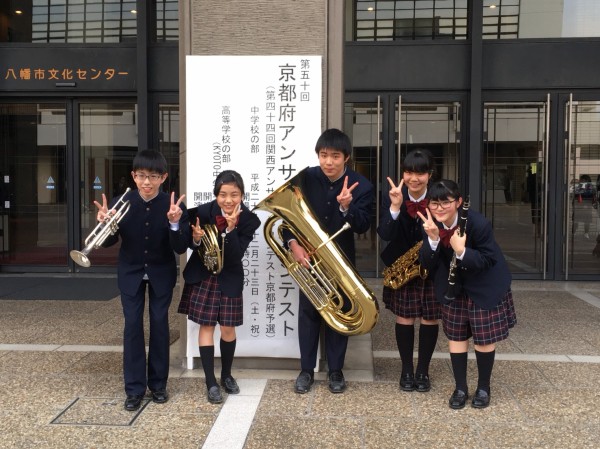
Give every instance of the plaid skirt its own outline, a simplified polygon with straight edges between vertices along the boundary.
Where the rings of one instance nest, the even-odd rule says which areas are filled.
[[[441,318],[441,305],[435,298],[434,284],[431,280],[427,279],[416,278],[407,283],[407,284],[396,290],[384,286],[382,298],[386,308],[393,312],[397,316],[405,318],[422,318],[428,320],[436,320]]]
[[[191,321],[201,325],[215,326],[217,324],[231,327],[243,325],[243,296],[235,297],[222,296],[216,276],[211,275],[208,279],[196,284],[185,284],[183,290],[181,299],[178,308],[178,313],[186,314]]]
[[[509,289],[500,302],[495,308],[488,310],[480,308],[465,294],[461,294],[450,304],[442,306],[442,320],[444,332],[450,341],[467,341],[472,335],[474,344],[485,345],[494,343],[506,339],[509,334],[509,329],[515,326],[517,319],[511,290]]]

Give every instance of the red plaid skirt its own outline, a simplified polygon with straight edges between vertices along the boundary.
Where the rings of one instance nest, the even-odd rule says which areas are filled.
[[[214,326],[218,323],[222,326],[239,326],[243,324],[243,297],[228,297],[221,294],[216,276],[211,275],[208,279],[196,284],[185,284],[183,290],[177,313],[186,314],[190,320],[198,324],[203,325]]]
[[[458,295],[454,301],[447,305],[442,306],[443,330],[450,341],[467,341],[472,335],[474,344],[485,345],[494,343],[506,339],[509,334],[509,329],[515,326],[517,319],[511,290],[509,289],[498,305],[490,310],[483,309],[477,306],[470,298],[463,294]]]
[[[384,286],[382,298],[386,308],[393,312],[397,316],[405,318],[422,318],[428,320],[435,320],[441,318],[441,305],[435,298],[434,285],[432,281],[427,279],[416,278],[407,283],[407,284],[396,290]]]

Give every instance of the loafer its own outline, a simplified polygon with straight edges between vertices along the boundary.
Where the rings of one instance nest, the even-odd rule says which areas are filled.
[[[418,374],[415,376],[415,380],[414,382],[416,391],[421,392],[426,392],[430,391],[431,387],[429,376],[425,374]]]
[[[489,406],[490,400],[490,394],[484,390],[482,389],[477,389],[474,396],[472,400],[472,407],[477,408],[485,408]]]
[[[140,408],[143,397],[142,395],[127,395],[127,397],[124,403],[124,406],[125,410],[130,411],[135,411],[139,409]]]
[[[342,371],[335,371],[329,374],[329,388],[330,392],[335,394],[342,393],[346,390],[347,385],[344,377]]]
[[[228,394],[238,394],[240,391],[239,387],[236,381],[233,377],[230,376],[224,379],[221,379],[221,385],[225,390]]]
[[[402,391],[413,391],[415,388],[415,382],[414,375],[411,373],[406,373],[401,375],[399,384]]]
[[[456,389],[453,393],[449,400],[449,407],[453,409],[461,409],[465,407],[467,398],[468,398],[468,393],[464,391]]]
[[[160,389],[162,390],[158,390],[152,391],[152,401],[160,404],[164,403],[168,401],[168,394],[166,390],[164,389]]]
[[[215,404],[219,404],[223,402],[223,399],[219,386],[216,385],[209,388],[208,387],[207,394],[207,398],[210,403]]]
[[[298,376],[295,383],[294,391],[299,394],[304,394],[310,391],[311,387],[314,382],[314,378],[310,373],[306,371],[302,371]]]

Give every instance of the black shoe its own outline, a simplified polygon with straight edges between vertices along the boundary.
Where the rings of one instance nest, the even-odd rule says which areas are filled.
[[[403,391],[413,391],[415,388],[415,384],[414,375],[411,373],[405,373],[401,375],[399,385],[400,383],[400,389]]]
[[[330,392],[335,394],[339,393],[343,393],[346,389],[347,385],[342,372],[340,371],[335,371],[329,374],[329,388]]]
[[[424,374],[417,374],[415,378],[415,387],[416,391],[421,392],[428,392],[431,388],[431,384],[428,375]]]
[[[485,408],[489,406],[490,400],[490,394],[484,390],[478,388],[472,400],[472,407],[477,408]]]
[[[314,382],[314,378],[309,372],[305,371],[301,371],[296,380],[294,389],[296,393],[303,394],[309,392]]]
[[[209,388],[208,387],[207,393],[207,397],[209,402],[213,404],[219,404],[223,402],[223,399],[219,386],[216,385]]]
[[[456,389],[449,400],[449,407],[453,409],[460,409],[464,408],[466,404],[466,400],[468,399],[468,393],[464,391]]]
[[[153,402],[161,404],[167,402],[169,397],[167,391],[164,389],[159,389],[161,390],[152,391],[152,398]]]
[[[125,410],[130,411],[135,411],[139,409],[140,408],[143,397],[142,395],[127,395],[127,399],[125,400],[124,405]]]
[[[236,381],[233,377],[230,376],[224,379],[221,379],[221,386],[224,387],[225,391],[229,394],[238,394],[240,391],[239,387]]]

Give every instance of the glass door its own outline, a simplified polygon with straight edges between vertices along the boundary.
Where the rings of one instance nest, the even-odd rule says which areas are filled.
[[[496,238],[504,253],[513,274],[521,273],[545,278],[547,238],[548,133],[550,100],[548,95],[546,102],[522,102],[484,103],[484,130],[482,185],[482,209],[487,218],[491,220]]]
[[[371,227],[368,234],[357,236],[357,267],[361,275],[369,277],[380,277],[383,267],[379,255],[386,243],[381,241],[376,233],[383,196],[388,194],[389,186],[386,177],[398,180],[400,170],[399,165],[408,152],[417,148],[427,149],[432,152],[436,161],[436,171],[439,176],[458,180],[459,170],[461,116],[460,102],[448,101],[414,101],[419,99],[413,98],[405,102],[401,96],[386,94],[378,95],[353,93],[346,95],[344,130],[349,133],[355,150],[352,159],[355,169],[367,177],[373,184],[376,190]]]
[[[565,235],[563,249],[563,269],[566,279],[574,275],[597,275],[600,271],[600,221],[598,203],[598,193],[600,186],[600,101],[575,101],[571,95],[565,105],[565,126],[566,134],[564,154],[565,161],[564,190],[564,223]]]
[[[138,149],[137,128],[137,108],[135,103],[119,101],[107,103],[78,103],[79,152],[78,153],[79,176],[80,233],[80,249],[85,247],[84,241],[97,225],[95,201],[102,203],[102,194],[105,194],[109,202],[114,198],[122,195],[127,187],[135,187],[131,174],[132,161]],[[107,248],[101,248],[92,251],[89,256],[92,267],[113,266],[117,264],[119,244]],[[81,267],[75,265],[75,271],[82,271]]]
[[[67,165],[67,103],[58,101],[34,103],[0,103],[0,264],[9,271],[11,266],[67,266],[68,260]]]

